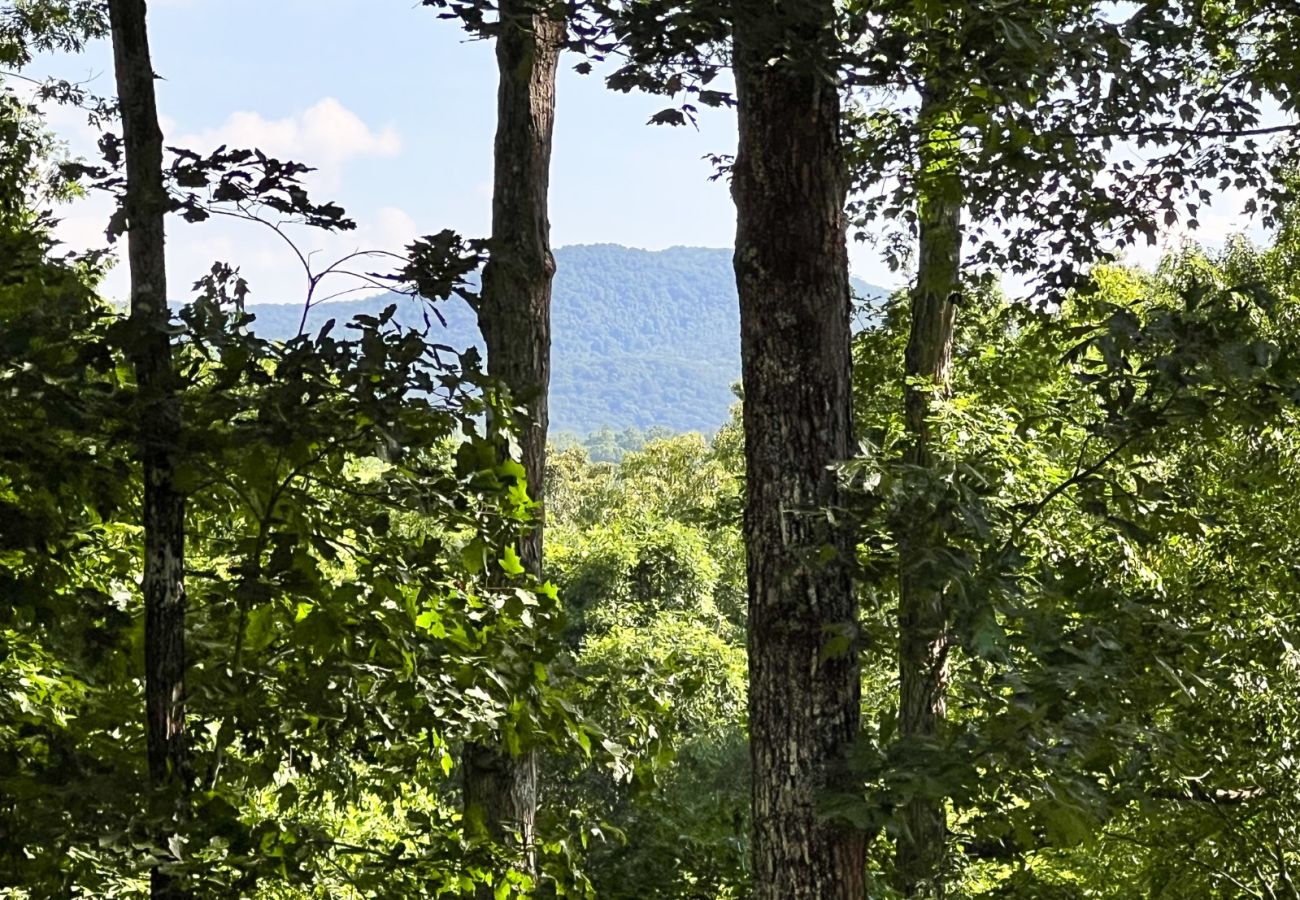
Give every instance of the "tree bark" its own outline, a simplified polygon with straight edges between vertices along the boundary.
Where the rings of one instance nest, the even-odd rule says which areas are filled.
[[[552,278],[555,270],[549,235],[548,197],[558,60],[566,25],[529,0],[502,0],[496,47],[499,77],[495,157],[491,251],[483,276],[479,321],[486,345],[489,374],[507,387],[516,406],[527,410],[519,440],[531,500],[543,501],[550,369],[550,310]],[[531,872],[536,802],[536,760],[532,750],[514,756],[502,746],[477,743],[466,747],[464,774],[467,819],[480,824],[495,841],[521,841],[526,866]],[[526,570],[540,577],[542,565],[543,525],[540,515],[535,528],[520,541],[519,553]]]
[[[956,307],[960,286],[961,212],[962,200],[957,143],[948,120],[947,102],[941,90],[931,85],[923,93],[921,109],[922,145],[918,163],[919,246],[917,283],[911,300],[911,329],[905,356],[905,424],[910,440],[905,461],[921,470],[933,466],[933,403],[948,396]],[[900,570],[899,660],[900,672],[900,733],[905,741],[930,742],[937,740],[946,712],[948,677],[948,619],[944,579],[933,563],[943,537],[932,506],[919,497],[900,518],[897,534]],[[943,798],[913,798],[903,811],[903,828],[898,838],[896,864],[898,887],[909,896],[942,897],[943,891],[942,869],[946,846],[946,816]]]
[[[131,295],[130,315],[131,353],[138,389],[138,438],[144,478],[143,515],[144,537],[143,593],[145,604],[145,687],[148,766],[151,782],[179,818],[190,778],[185,722],[185,676],[184,497],[174,486],[176,458],[180,442],[181,415],[170,341],[164,246],[164,220],[169,206],[163,179],[163,137],[159,126],[144,0],[110,0],[109,9],[117,87],[122,118],[126,175],[125,203]],[[170,899],[190,896],[173,877],[156,867],[151,874],[151,897]],[[158,835],[164,848],[175,833],[174,823]]]
[[[754,897],[763,900],[862,898],[864,889],[864,836],[818,815],[819,797],[841,784],[845,756],[858,733],[860,696],[856,601],[852,576],[852,534],[827,513],[840,503],[839,481],[831,466],[851,455],[850,306],[844,212],[847,178],[840,150],[840,104],[833,64],[834,6],[830,0],[739,1],[735,18],[734,55],[740,134],[732,181],[738,221],[734,260],[741,312],[744,429],[747,476],[744,524],[749,598],[749,715],[752,764]]]

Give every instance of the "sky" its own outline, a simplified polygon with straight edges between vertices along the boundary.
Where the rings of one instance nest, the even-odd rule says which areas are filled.
[[[490,215],[496,73],[491,44],[468,39],[455,23],[410,0],[150,0],[150,30],[166,143],[205,152],[225,143],[316,166],[306,183],[317,200],[335,200],[359,225],[342,236],[302,230],[295,238],[319,268],[356,249],[401,250],[412,238],[450,228],[469,238],[488,235]],[[660,97],[610,92],[600,78],[573,73],[574,56],[561,60],[551,190],[553,245],[609,242],[655,250],[676,245],[730,247],[736,217],[725,180],[712,181],[707,155],[735,150],[735,120],[731,110],[702,110],[697,128],[647,125],[647,119],[665,104]],[[176,299],[218,259],[236,265],[251,284],[255,302],[302,302],[305,276],[291,251],[269,229],[223,220],[190,225],[174,218],[168,232],[170,290]],[[80,56],[43,59],[32,74],[58,74],[106,95],[113,92],[110,48],[102,41]],[[100,246],[111,204],[97,196],[62,211],[61,237],[73,247]],[[873,284],[896,287],[905,277],[889,271],[871,245],[849,242],[853,273]],[[94,157],[94,136],[78,110],[51,109],[51,123],[74,151]],[[1245,225],[1231,197],[1204,215],[1198,237],[1214,244]],[[111,297],[126,294],[125,265],[119,265],[104,288]],[[1161,246],[1173,246],[1184,236],[1175,229],[1163,237]],[[1137,262],[1153,263],[1160,247],[1138,253]],[[333,292],[354,286],[335,282],[321,289]]]
[[[454,23],[412,0],[153,0],[149,5],[151,38],[166,142],[203,152],[219,145],[254,146],[319,168],[307,181],[316,198],[337,200],[358,224],[358,230],[337,238],[303,231],[298,238],[321,262],[356,249],[399,249],[416,236],[451,228],[468,237],[485,237],[489,230],[496,78],[492,45],[469,39]],[[728,247],[734,236],[734,211],[725,181],[709,181],[712,170],[704,155],[734,150],[734,114],[705,110],[698,128],[647,125],[649,116],[665,105],[654,97],[610,92],[599,78],[575,74],[572,57],[561,62],[551,188],[553,245],[608,242],[650,249],[680,245]],[[184,223],[175,219],[168,228],[171,289],[194,282],[218,258],[240,266],[258,300],[299,302],[304,278],[290,251],[269,230],[234,222]],[[43,60],[39,71],[90,83],[90,89],[109,95],[113,89],[110,48],[103,42],[84,55]],[[64,209],[61,236],[72,246],[100,243],[110,206],[101,198]],[[93,136],[78,111],[52,110],[54,128],[78,153],[93,154]],[[125,294],[124,264],[109,278],[108,293]],[[873,272],[871,260],[854,259],[860,274]]]

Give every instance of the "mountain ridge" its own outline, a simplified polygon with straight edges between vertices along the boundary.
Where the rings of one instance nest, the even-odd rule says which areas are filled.
[[[650,251],[606,242],[558,247],[552,306],[551,432],[585,435],[607,426],[616,430],[662,426],[673,430],[711,433],[725,422],[734,397],[732,386],[740,377],[739,316],[730,249],[679,246]],[[359,314],[376,314],[396,301],[398,323],[423,328],[423,308],[400,295],[379,294],[361,298],[325,301],[313,307],[308,318],[308,330],[316,330],[331,318],[343,322]],[[433,319],[434,339],[460,350],[483,345],[474,313],[463,300],[455,298],[437,304],[446,322],[445,328]],[[281,340],[296,335],[301,314],[300,304],[249,304],[255,333]],[[878,297],[884,290],[854,279],[857,294]]]

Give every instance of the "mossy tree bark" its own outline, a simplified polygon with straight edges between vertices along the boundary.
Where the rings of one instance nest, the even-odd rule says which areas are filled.
[[[948,102],[942,88],[931,84],[923,93],[921,109],[922,143],[918,164],[919,245],[917,282],[911,298],[911,328],[905,356],[905,370],[909,383],[905,393],[905,424],[910,441],[905,461],[923,471],[933,465],[934,424],[931,420],[935,401],[948,397],[955,321],[960,288],[961,213],[962,199],[957,140],[951,126]],[[932,504],[922,495],[901,515],[897,531],[900,566],[899,666],[900,672],[900,733],[904,740],[936,746],[945,715],[948,683],[948,614],[945,596],[945,576],[935,563],[943,535]],[[947,828],[943,797],[915,797],[903,809],[903,829],[898,839],[896,865],[898,887],[910,896],[942,897]]]

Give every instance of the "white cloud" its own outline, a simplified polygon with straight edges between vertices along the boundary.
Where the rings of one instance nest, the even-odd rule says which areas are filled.
[[[385,249],[400,250],[416,236],[418,226],[414,219],[402,209],[390,206],[379,209],[374,216],[375,223],[369,230],[372,234],[374,245]],[[363,228],[363,233],[367,230]]]
[[[269,119],[256,112],[235,112],[214,128],[184,134],[176,121],[165,118],[161,122],[167,143],[206,154],[222,144],[242,148],[256,147],[271,156],[303,162],[320,170],[307,177],[308,187],[316,195],[338,191],[343,168],[349,161],[366,158],[391,158],[401,152],[401,140],[394,126],[373,128],[334,98],[326,98],[299,112],[280,119]],[[168,224],[168,269],[171,295],[178,300],[188,296],[191,283],[219,259],[239,266],[252,285],[259,301],[299,301],[305,277],[294,254],[275,233],[254,224],[215,218],[198,225],[188,225],[173,217]],[[399,252],[418,234],[416,224],[405,211],[391,206],[376,210],[352,209],[360,228],[334,235],[300,227],[290,231],[304,253],[312,253],[312,266],[318,270],[356,249]],[[63,219],[57,233],[70,247],[78,249],[104,245],[103,232],[114,204],[108,197],[92,191],[92,195],[57,211]],[[57,130],[76,151],[95,159],[92,131],[75,113],[57,110]],[[128,292],[125,259],[110,275],[104,287],[107,295],[123,299]],[[364,271],[388,270],[387,260],[365,260]],[[329,290],[342,289],[344,277],[330,278]],[[125,241],[116,249],[124,257]]]
[[[401,138],[392,124],[375,131],[358,116],[334,98],[326,97],[307,109],[284,118],[271,120],[253,111],[235,111],[218,127],[168,138],[168,143],[205,153],[223,144],[237,148],[257,148],[271,156],[294,160],[318,168],[327,181],[337,183],[339,169],[350,160],[361,158],[391,158],[401,153]]]

